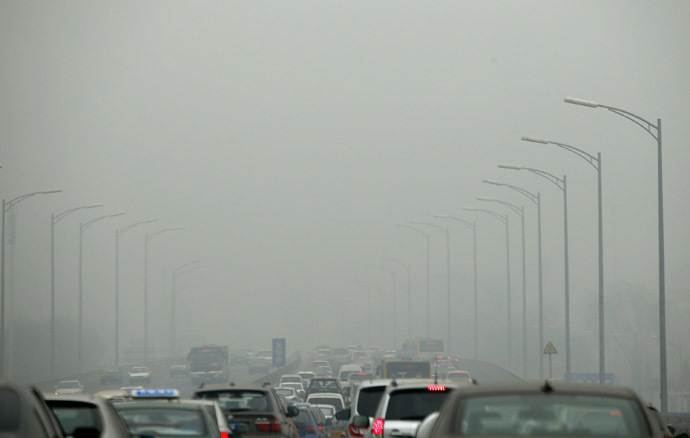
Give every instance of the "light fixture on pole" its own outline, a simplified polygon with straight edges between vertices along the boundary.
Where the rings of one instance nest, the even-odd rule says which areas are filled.
[[[627,119],[639,126],[653,137],[657,143],[657,193],[658,235],[658,270],[659,292],[659,331],[660,365],[660,402],[662,415],[667,415],[668,411],[667,359],[666,342],[665,276],[664,222],[663,203],[662,124],[659,117],[656,125],[635,114],[625,110],[591,101],[569,97],[565,97],[564,102],[587,107],[607,109],[611,112]]]
[[[120,238],[131,229],[141,225],[151,223],[157,221],[157,219],[150,220],[145,220],[131,224],[120,229],[116,229],[115,250],[115,367],[118,368],[120,364],[119,355],[120,348],[119,345],[119,304],[120,300],[119,293],[119,254]]]
[[[97,222],[110,218],[125,215],[125,212],[101,216],[93,219],[85,223],[80,223],[79,232],[79,267],[78,290],[78,348],[77,361],[78,373],[81,374],[83,362],[82,346],[83,320],[83,238],[84,232]]]
[[[6,214],[10,209],[22,201],[28,198],[37,195],[59,193],[63,190],[59,190],[50,190],[33,192],[16,197],[6,202],[3,198],[2,213],[2,222],[0,234],[1,243],[0,244],[0,337],[0,380],[7,379],[7,363],[8,358],[6,352],[6,341],[5,318],[6,313],[5,298],[5,262],[6,258],[5,253],[5,244]]]
[[[506,187],[515,191],[526,197],[536,205],[537,209],[538,252],[538,292],[539,324],[539,343],[536,353],[539,360],[539,376],[540,380],[544,379],[544,360],[543,356],[544,342],[544,332],[543,289],[542,249],[541,207],[541,200],[539,191],[535,194],[528,191],[520,187],[509,184],[488,180],[482,182],[492,185]]]
[[[602,172],[601,153],[599,152],[596,157],[576,147],[562,143],[544,139],[524,136],[521,139],[525,141],[543,144],[551,144],[575,154],[586,161],[597,171],[598,189],[598,277],[599,321],[599,381],[600,385],[605,385],[605,351],[604,300],[603,234],[602,187]]]
[[[567,186],[567,182],[566,175],[560,178],[553,174],[542,170],[528,167],[502,164],[499,164],[499,168],[514,170],[526,170],[547,180],[553,184],[561,190],[563,194],[564,216],[564,266],[565,310],[565,336],[566,358],[566,381],[570,381],[571,365],[570,332],[570,311],[569,288],[570,284],[569,279],[569,257],[568,234]]]
[[[477,200],[502,204],[510,209],[520,217],[521,221],[522,253],[522,351],[523,373],[523,378],[527,379],[527,319],[526,282],[526,267],[525,244],[525,227],[524,206],[520,206],[501,200],[483,197],[478,197]]]
[[[398,226],[404,228],[412,230],[422,235],[426,240],[426,296],[427,300],[426,331],[426,337],[429,338],[430,336],[431,307],[430,292],[430,237],[429,233],[414,227],[404,224],[398,224]]]
[[[446,347],[446,351],[450,353],[451,351],[451,302],[450,297],[451,293],[450,270],[450,235],[449,228],[428,222],[420,221],[413,221],[411,223],[432,227],[442,233],[446,238],[447,249],[446,253],[447,265],[446,263],[447,285],[446,301],[447,313],[447,324]]]
[[[474,322],[474,359],[478,360],[479,356],[478,351],[479,347],[478,328],[478,307],[477,284],[477,253],[476,224],[475,222],[471,222],[462,218],[445,215],[435,215],[437,218],[453,220],[461,223],[472,231],[473,235],[473,256],[474,264],[473,268],[474,286],[474,314],[473,318]]]
[[[149,346],[148,313],[148,249],[150,241],[162,234],[171,231],[183,230],[183,227],[173,227],[159,230],[155,232],[145,235],[144,274],[144,363],[148,365],[149,363]]]
[[[55,225],[67,216],[79,210],[99,207],[103,204],[92,204],[77,207],[64,211],[58,214],[51,214],[51,314],[50,318],[51,324],[50,334],[51,356],[51,378],[55,378],[56,361],[55,340],[55,244],[54,240],[55,232]]]
[[[490,215],[505,225],[506,237],[506,275],[507,297],[507,306],[508,350],[508,369],[512,369],[512,325],[511,302],[511,291],[510,268],[510,245],[509,222],[508,214],[504,216],[492,210],[467,207],[463,207],[463,210],[467,211],[480,212]]]

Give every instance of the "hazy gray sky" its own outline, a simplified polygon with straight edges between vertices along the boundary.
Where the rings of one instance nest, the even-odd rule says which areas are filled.
[[[25,201],[19,209],[13,283],[17,318],[45,319],[48,314],[50,213],[100,201],[104,208],[75,214],[59,224],[56,236],[58,316],[75,318],[78,222],[122,210],[128,216],[97,224],[86,233],[84,286],[87,325],[101,327],[105,337],[112,331],[114,227],[156,217],[160,223],[131,231],[122,241],[122,297],[127,339],[140,336],[144,233],[175,225],[186,230],[161,236],[151,243],[150,286],[154,338],[166,346],[171,268],[201,258],[204,266],[180,281],[194,285],[179,294],[186,336],[239,346],[267,347],[272,336],[285,336],[295,345],[344,342],[344,331],[361,343],[367,293],[347,280],[358,277],[388,287],[389,277],[362,264],[386,255],[412,264],[416,328],[423,328],[425,242],[420,237],[397,227],[395,223],[450,213],[479,221],[481,303],[486,341],[503,346],[504,254],[503,228],[493,219],[462,212],[462,206],[478,206],[477,195],[524,203],[516,194],[482,184],[483,179],[503,180],[543,194],[546,323],[557,327],[562,319],[562,200],[557,188],[531,175],[497,169],[502,161],[569,175],[573,331],[589,327],[596,302],[596,174],[585,162],[554,147],[520,142],[522,134],[556,140],[603,154],[606,285],[636,285],[650,296],[649,319],[657,318],[656,150],[654,140],[638,127],[616,115],[563,103],[563,96],[575,96],[626,109],[650,120],[663,119],[668,290],[670,313],[688,306],[689,147],[690,3],[630,1],[244,2],[4,2],[0,6],[0,190],[5,198],[44,188],[63,188],[64,194]],[[470,328],[471,238],[464,228],[452,226],[453,300],[459,334]],[[445,334],[445,246],[440,234],[432,231],[433,333]],[[529,320],[536,320],[535,212],[527,205]],[[514,329],[520,313],[519,227],[512,216]],[[685,343],[684,313],[669,323],[669,337]],[[406,296],[398,296],[400,337],[405,334]],[[360,313],[359,327],[341,328],[343,313]],[[594,355],[595,337],[576,347]],[[486,356],[499,361],[505,356],[487,349]],[[553,329],[554,343],[562,342],[562,331]],[[458,347],[471,348],[469,334]],[[68,342],[74,335],[62,333],[59,340]]]

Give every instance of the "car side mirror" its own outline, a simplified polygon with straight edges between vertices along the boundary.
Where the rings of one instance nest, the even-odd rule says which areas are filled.
[[[351,414],[351,409],[346,409],[335,413],[335,415],[334,415],[337,420],[347,420],[350,418]]]
[[[291,405],[287,407],[287,411],[286,416],[289,417],[295,417],[299,415],[299,409],[296,407]]]
[[[354,417],[353,422],[353,426],[358,427],[364,428],[368,428],[370,424],[369,417],[367,416],[362,415],[358,415]]]

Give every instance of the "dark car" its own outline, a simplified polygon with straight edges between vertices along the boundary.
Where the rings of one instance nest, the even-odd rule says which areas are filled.
[[[299,414],[292,419],[298,430],[300,438],[326,438],[327,435],[324,426],[323,415],[316,408],[312,408],[305,404],[300,404],[299,408]]]
[[[289,417],[295,417],[299,412],[295,406],[284,407],[276,393],[270,385],[246,384],[241,385],[227,384],[209,384],[195,391],[194,398],[201,399],[216,400],[228,417],[229,426],[233,431],[246,437],[257,438],[281,437],[286,438],[297,438],[298,432]]]
[[[453,392],[442,406],[430,432],[429,437],[442,437],[463,435],[476,436],[509,436],[590,437],[613,436],[662,438],[665,434],[658,422],[636,394],[630,389],[618,387],[567,383],[534,383],[523,382],[510,384],[475,385]]]
[[[311,380],[307,392],[307,397],[312,394],[319,393],[333,393],[342,394],[342,388],[340,382],[337,378],[316,378]]]
[[[122,384],[123,380],[123,375],[122,371],[116,368],[107,368],[109,369],[104,369],[99,372],[99,376],[100,384],[103,385],[114,383],[118,384]]]
[[[43,397],[36,387],[12,383],[0,383],[0,436],[15,437],[48,438],[64,438],[63,432],[56,417],[47,405]]]

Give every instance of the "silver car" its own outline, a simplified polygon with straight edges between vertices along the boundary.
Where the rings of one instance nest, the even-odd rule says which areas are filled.
[[[96,430],[101,438],[131,438],[128,427],[107,399],[98,396],[80,395],[66,395],[56,396],[46,396],[46,402],[57,418],[66,436],[74,436],[76,429],[84,430],[91,429],[95,437]]]

